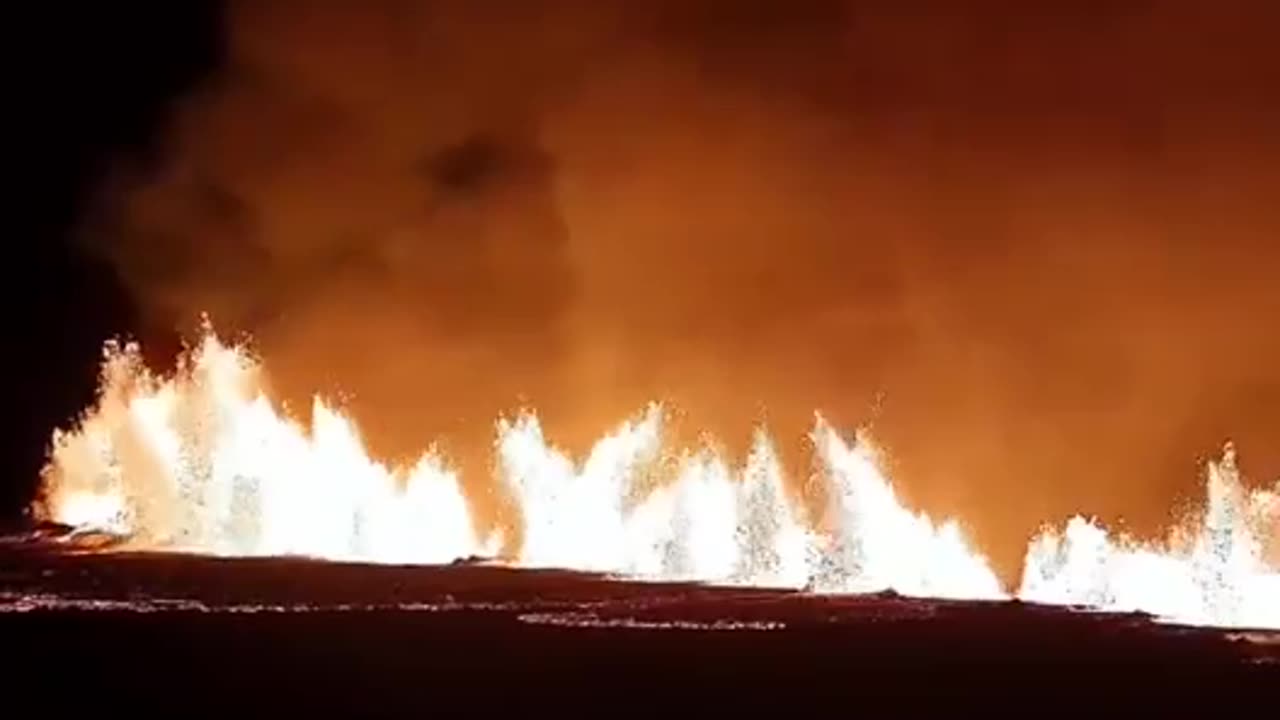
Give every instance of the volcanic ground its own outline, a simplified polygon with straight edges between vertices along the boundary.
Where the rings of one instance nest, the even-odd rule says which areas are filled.
[[[258,714],[268,708],[348,714],[436,712],[448,706],[507,713],[539,702],[578,703],[592,714],[650,706],[797,710],[809,706],[842,714],[872,695],[896,707],[945,707],[956,695],[1002,702],[1020,696],[1055,705],[1127,698],[1144,708],[1193,702],[1219,710],[1280,690],[1280,633],[1176,627],[1143,616],[1094,613],[1009,602],[943,602],[886,595],[826,596],[795,592],[641,583],[566,572],[521,570],[470,562],[444,567],[368,566],[290,558],[230,559],[170,554],[94,553],[27,537],[0,545],[0,622],[10,691],[39,698],[41,708],[57,713],[74,708]]]

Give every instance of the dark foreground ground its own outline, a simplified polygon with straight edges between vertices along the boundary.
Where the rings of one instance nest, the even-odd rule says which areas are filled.
[[[977,703],[976,709],[1027,716],[1078,705],[1092,716],[1142,714],[1165,708],[1224,717],[1276,707],[1280,691],[1280,635],[1177,628],[1153,623],[1143,617],[1090,614],[1011,603],[941,603],[889,597],[815,597],[802,594],[623,583],[582,575],[473,566],[419,568],[355,566],[286,559],[230,560],[178,556],[69,554],[41,544],[9,542],[0,547],[0,641],[5,662],[0,694],[28,697],[54,717],[73,710],[173,715],[288,713],[334,715],[543,712],[538,706],[596,716],[650,708],[667,712],[769,710],[850,716],[920,709],[953,714],[958,699]]]

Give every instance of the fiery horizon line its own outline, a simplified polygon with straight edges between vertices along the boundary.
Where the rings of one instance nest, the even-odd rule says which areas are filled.
[[[283,413],[262,391],[262,366],[247,342],[224,346],[206,316],[199,344],[185,344],[172,374],[154,374],[142,360],[140,342],[105,342],[97,399],[70,429],[56,429],[32,511],[38,519],[120,535],[131,547],[233,556],[300,554],[323,559],[439,565],[472,556],[494,556],[518,566],[606,572],[633,579],[709,581],[738,585],[859,593],[886,590],[917,597],[1017,599],[1100,609],[1141,610],[1189,624],[1280,628],[1280,571],[1267,554],[1280,540],[1280,490],[1245,490],[1230,445],[1207,468],[1204,516],[1183,520],[1163,543],[1110,535],[1096,520],[1074,515],[1060,530],[1048,523],[1028,543],[1019,585],[1006,588],[954,518],[936,521],[903,505],[881,468],[879,447],[861,429],[849,440],[817,414],[808,438],[825,501],[818,518],[806,511],[787,481],[765,423],[757,424],[746,460],[730,464],[706,437],[699,447],[668,448],[662,433],[667,408],[655,402],[616,425],[584,457],[572,458],[546,439],[534,409],[495,420],[494,466],[497,489],[515,502],[517,519],[482,528],[457,468],[435,445],[427,445],[415,462],[390,465],[369,457],[355,422],[315,393],[310,424]]]

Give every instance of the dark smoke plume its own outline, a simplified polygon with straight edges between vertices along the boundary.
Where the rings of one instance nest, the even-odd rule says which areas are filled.
[[[1221,4],[1199,12],[1156,3],[1117,8],[1062,2],[1019,4],[981,15],[938,3],[596,3],[244,2],[231,6],[226,65],[179,109],[153,166],[121,176],[88,231],[108,252],[158,328],[187,327],[206,311],[220,330],[252,332],[278,395],[300,408],[315,391],[344,396],[376,452],[397,457],[442,436],[462,457],[483,458],[496,414],[525,403],[538,407],[554,435],[576,450],[650,399],[673,398],[697,426],[740,448],[762,416],[791,450],[819,409],[847,427],[873,420],[908,498],[936,513],[963,517],[1008,570],[1035,522],[1098,507],[1144,531],[1164,524],[1175,497],[1197,493],[1200,460],[1230,434],[1256,474],[1280,474],[1280,249],[1278,65],[1267,29],[1280,20],[1267,4]]]

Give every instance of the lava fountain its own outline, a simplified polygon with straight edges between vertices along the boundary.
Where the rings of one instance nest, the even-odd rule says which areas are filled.
[[[810,435],[815,452],[815,475],[828,499],[824,517],[810,519],[789,490],[771,439],[759,429],[746,460],[738,467],[710,447],[681,451],[665,445],[662,408],[654,404],[602,437],[580,462],[548,443],[536,415],[527,413],[496,423],[494,482],[516,502],[519,542],[477,527],[457,470],[433,447],[412,464],[391,467],[369,457],[352,420],[317,397],[308,426],[280,412],[263,393],[260,365],[244,346],[226,345],[209,329],[166,378],[147,370],[137,345],[106,344],[98,400],[73,430],[56,430],[34,511],[38,518],[120,537],[125,548],[237,556],[288,555],[378,563],[441,564],[469,556],[504,557],[517,566],[582,570],[641,580],[679,580],[850,593],[892,590],[907,596],[997,600],[1008,596],[982,554],[972,548],[956,520],[938,522],[905,507],[882,472],[877,449],[862,433],[848,439],[819,417]],[[1178,622],[1231,626],[1280,627],[1280,578],[1274,553],[1280,541],[1280,492],[1245,492],[1230,451],[1210,468],[1204,517],[1188,518],[1165,545],[1142,544],[1129,538],[1112,539],[1096,523],[1074,517],[1063,531],[1048,529],[1030,542],[1018,597],[1033,602],[1149,612]]]
[[[1256,627],[1280,627],[1280,575],[1275,558],[1276,545],[1280,542],[1280,482],[1273,491],[1244,489],[1237,467],[1234,447],[1228,443],[1220,460],[1208,464],[1206,507],[1184,519],[1163,543],[1149,543],[1123,535],[1113,538],[1096,523],[1079,515],[1070,519],[1063,530],[1047,529],[1030,542],[1019,597],[1029,601],[1127,612],[1142,611],[1185,624]]]
[[[337,560],[433,564],[504,551],[519,566],[568,568],[653,580],[679,580],[847,591],[895,590],[904,594],[991,598],[1003,596],[997,578],[952,522],[936,528],[928,517],[904,509],[878,468],[873,447],[862,437],[849,443],[820,418],[812,434],[832,503],[823,531],[812,530],[787,486],[769,436],[758,430],[746,463],[737,468],[711,448],[677,452],[664,445],[662,408],[654,404],[598,441],[583,462],[576,462],[545,440],[537,417],[530,413],[497,422],[496,480],[515,501],[521,524],[518,547],[508,547],[500,533],[479,533],[457,473],[441,455],[430,448],[410,467],[389,467],[369,458],[352,421],[317,397],[309,428],[278,412],[262,392],[259,363],[242,347],[225,345],[209,331],[168,377],[157,377],[142,364],[138,345],[106,345],[99,401],[73,431],[56,431],[37,512],[42,519],[118,535],[126,547],[236,555],[300,555]]]

